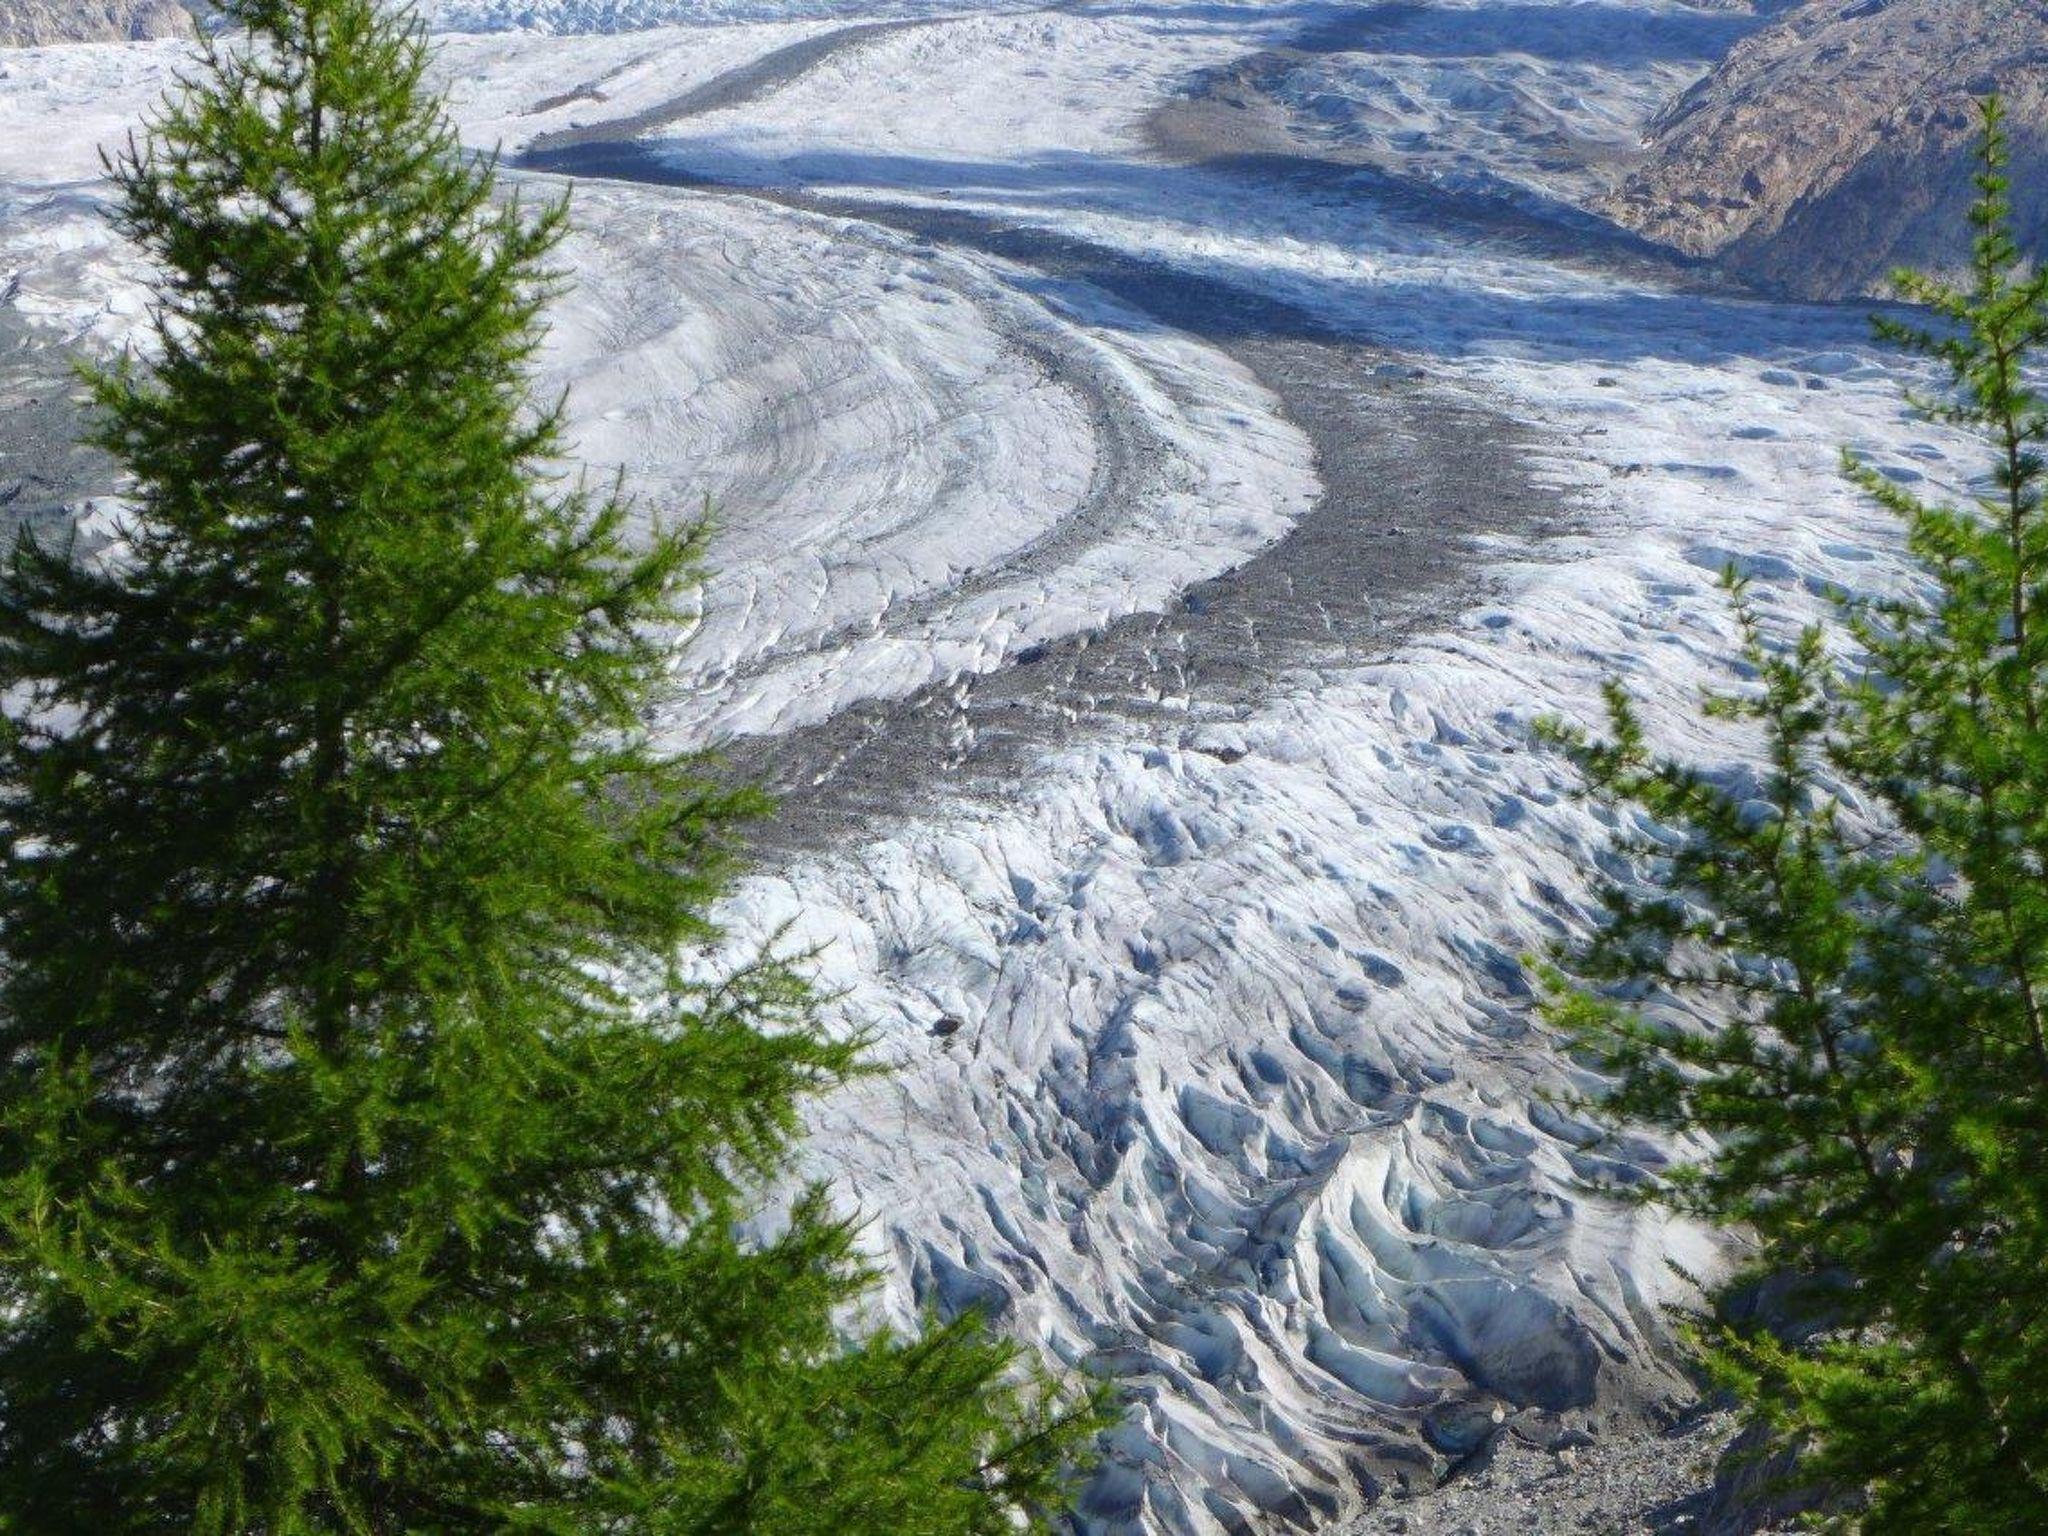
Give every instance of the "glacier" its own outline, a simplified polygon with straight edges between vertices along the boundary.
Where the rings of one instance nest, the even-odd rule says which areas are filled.
[[[974,6],[858,0],[447,1],[439,67],[468,143],[502,148],[521,195],[547,196],[574,172],[573,275],[540,366],[543,389],[569,388],[578,459],[623,475],[649,516],[715,515],[705,606],[663,724],[682,741],[718,740],[786,806],[724,914],[735,951],[769,940],[810,954],[842,1028],[867,1032],[890,1069],[816,1105],[804,1163],[858,1213],[885,1279],[870,1324],[978,1308],[1060,1366],[1114,1378],[1131,1405],[1081,1503],[1089,1532],[1171,1536],[1340,1527],[1390,1488],[1428,1488],[1497,1425],[1622,1433],[1686,1401],[1664,1311],[1726,1258],[1725,1239],[1599,1194],[1686,1151],[1590,1125],[1567,1106],[1597,1083],[1535,1016],[1523,957],[1586,930],[1614,824],[1531,733],[1542,715],[1597,720],[1602,679],[1623,677],[1665,741],[1722,757],[1689,708],[1700,687],[1730,681],[1735,634],[1717,579],[1732,564],[1777,632],[1817,615],[1831,591],[1905,591],[1915,579],[1895,529],[1838,478],[1841,446],[1932,490],[1966,482],[1967,449],[1908,410],[1858,308],[1765,303],[1583,215],[1650,115],[1749,24],[1742,14],[1665,0],[1451,0],[1357,7],[1269,0]],[[105,230],[97,145],[118,142],[176,73],[177,43],[0,53],[0,298],[11,400],[56,389],[64,354],[126,345],[144,308],[142,272]]]

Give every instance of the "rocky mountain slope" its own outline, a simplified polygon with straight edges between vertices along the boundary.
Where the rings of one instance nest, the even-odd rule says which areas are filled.
[[[147,40],[188,35],[194,30],[191,13],[173,0],[0,0],[0,46],[41,46],[58,43]]]
[[[2015,190],[2023,229],[2038,244],[2048,239],[2048,0],[1808,0],[1736,46],[1719,67],[1660,114],[1648,133],[1651,159],[1603,203],[1605,211],[1629,227],[1690,254],[1715,257],[1738,275],[1782,291],[1821,299],[1881,291],[1896,264],[1952,268],[1964,254],[1962,213],[1973,192],[1967,179],[1978,126],[1972,100],[1995,89],[2012,109],[2016,163]]]

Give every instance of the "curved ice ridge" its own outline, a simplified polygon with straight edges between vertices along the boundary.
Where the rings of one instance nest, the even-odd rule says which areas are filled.
[[[891,699],[1003,665],[1031,647],[1154,607],[1282,536],[1314,496],[1310,447],[1248,372],[1187,338],[1134,324],[1102,299],[1086,313],[1081,298],[874,225],[664,189],[585,184],[578,193],[577,290],[557,309],[542,379],[570,387],[578,458],[621,467],[651,513],[690,514],[708,493],[717,530],[700,628],[679,658],[678,700],[663,725],[689,739],[785,732],[826,719],[859,699]],[[668,258],[650,270],[638,254],[653,246]]]

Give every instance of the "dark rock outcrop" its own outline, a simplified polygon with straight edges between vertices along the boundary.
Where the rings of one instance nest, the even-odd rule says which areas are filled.
[[[1886,291],[1889,272],[1901,263],[1947,271],[1957,268],[1969,249],[1963,214],[1975,193],[1970,181],[1978,130],[1974,99],[1996,90],[2008,101],[2015,154],[2015,199],[2022,232],[2036,248],[2048,248],[2048,0],[1807,0],[1737,46],[1718,68],[1659,115],[1647,136],[1650,158],[1602,207],[1617,222],[1690,255],[1716,257],[1728,270],[1765,287],[1806,297],[1833,298]]]
[[[40,46],[59,43],[145,40],[194,35],[193,15],[175,0],[0,0],[0,46]]]

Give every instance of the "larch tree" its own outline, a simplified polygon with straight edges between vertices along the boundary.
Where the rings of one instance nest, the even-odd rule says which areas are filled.
[[[460,144],[424,76],[429,54],[419,24],[362,0],[232,0],[193,77],[114,165],[120,230],[154,264],[160,302],[143,359],[90,376],[97,439],[132,475],[133,518],[110,549],[18,543],[0,601],[0,1531],[62,1533],[620,1532],[958,1536],[1042,1527],[1091,1420],[967,1319],[848,1341],[837,1324],[874,1278],[821,1190],[798,1194],[762,1238],[743,1237],[787,1163],[803,1098],[858,1070],[857,1047],[827,1031],[791,973],[765,961],[709,986],[689,979],[753,798],[651,737],[642,720],[690,618],[697,539],[688,526],[636,530],[626,505],[561,474],[562,417],[529,394],[564,208],[522,208]]]
[[[1833,1499],[1832,1523],[1875,1533],[2017,1536],[2048,1529],[2048,730],[2048,412],[2037,373],[2048,341],[2048,271],[2028,265],[2012,236],[2003,112],[1987,102],[1972,277],[1964,286],[1901,273],[1924,323],[1881,322],[1884,335],[1945,368],[1953,389],[1918,406],[1979,436],[1987,459],[1978,494],[1958,507],[1928,502],[1851,457],[1848,473],[1899,518],[1927,580],[1924,595],[1844,604],[1840,628],[1776,636],[1737,590],[1750,683],[1709,702],[1710,713],[1750,721],[1767,750],[1758,775],[1717,773],[1654,755],[1626,692],[1611,689],[1612,736],[1600,741],[1560,729],[1599,793],[1683,834],[1674,852],[1636,845],[1653,889],[1611,889],[1612,923],[1566,965],[1554,1010],[1616,1073],[1608,1113],[1690,1134],[1709,1149],[1646,1193],[1754,1235],[1753,1259],[1722,1295],[1766,1279],[1778,1304],[1765,1323],[1731,1314],[1699,1331],[1706,1364]]]

